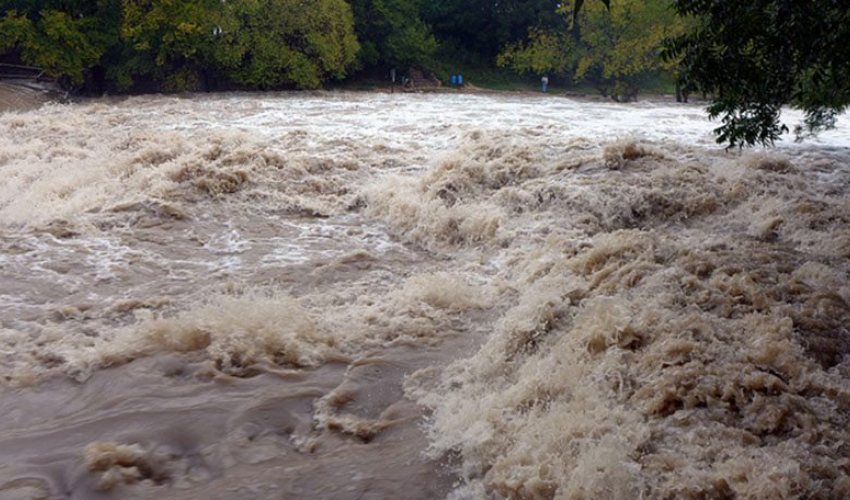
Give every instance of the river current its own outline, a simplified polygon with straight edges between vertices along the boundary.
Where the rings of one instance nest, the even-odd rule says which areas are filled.
[[[785,142],[770,150],[725,151],[715,144],[701,107],[656,101],[625,105],[528,95],[329,93],[321,92],[109,98],[0,114],[0,499],[288,499],[847,498],[850,490],[850,129],[842,117],[838,129],[802,144]]]

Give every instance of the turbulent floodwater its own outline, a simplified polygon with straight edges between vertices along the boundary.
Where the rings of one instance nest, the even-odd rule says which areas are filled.
[[[846,125],[804,146],[786,143],[771,151],[725,152],[714,146],[700,107],[652,103],[619,105],[525,96],[332,94],[297,93],[146,97],[49,106],[0,118],[0,499],[193,498],[460,499],[513,498],[846,498],[850,491],[850,132]]]
[[[36,108],[50,100],[51,96],[48,92],[44,91],[25,85],[11,83],[0,81],[0,112],[7,111],[22,111]]]

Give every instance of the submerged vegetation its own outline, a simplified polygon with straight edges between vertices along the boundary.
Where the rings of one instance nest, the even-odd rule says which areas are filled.
[[[850,99],[850,11],[839,1],[760,0],[752,2],[689,0],[526,0],[347,0],[0,0],[0,62],[25,63],[43,68],[68,88],[81,92],[170,91],[232,89],[311,89],[339,80],[385,80],[393,67],[402,75],[410,68],[429,70],[445,80],[452,72],[505,75],[515,75],[532,84],[544,76],[569,84],[592,88],[619,101],[634,99],[640,91],[664,81],[711,98],[710,115],[723,121],[717,139],[730,145],[769,144],[788,131],[778,119],[782,106],[789,105],[805,110],[807,119],[795,129],[800,138],[831,127]]]

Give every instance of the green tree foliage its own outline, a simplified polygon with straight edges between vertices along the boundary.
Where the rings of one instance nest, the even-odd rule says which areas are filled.
[[[118,39],[117,27],[114,21],[118,0],[100,0],[95,2],[72,1],[62,2],[12,1],[0,2],[0,48],[0,52],[19,51],[23,62],[43,68],[54,77],[65,76],[77,85],[83,83],[86,70],[98,64],[103,56]]]
[[[835,118],[850,102],[850,7],[846,1],[826,0],[797,1],[793,0],[676,0],[675,5],[680,14],[695,17],[695,28],[670,44],[667,56],[682,59],[682,81],[713,97],[708,111],[712,118],[722,117],[722,126],[717,129],[718,141],[734,146],[772,143],[788,130],[779,120],[782,106],[789,105],[806,111],[805,121],[797,129],[798,138],[834,126]]]
[[[418,0],[352,0],[351,4],[354,11],[357,36],[361,43],[360,64],[365,67],[402,67],[412,65],[427,65],[436,52],[437,43],[430,28],[420,17],[420,6]]]
[[[238,17],[244,20],[237,32],[223,31],[223,43],[216,53],[217,59],[229,69],[229,75],[238,83],[264,88],[294,85],[299,88],[317,88],[324,80],[342,78],[346,73],[346,69],[354,63],[359,46],[353,27],[353,16],[349,5],[342,0],[256,0],[244,1],[239,6]]]
[[[542,31],[563,24],[563,13],[558,0],[249,0],[0,0],[0,56],[47,68],[49,73],[95,90],[104,88],[181,90],[203,88],[224,88],[235,85],[262,88],[285,87],[313,88],[330,79],[343,77],[352,66],[355,53],[360,67],[381,67],[432,66],[438,56],[488,67],[504,45],[527,38],[530,25]]]
[[[422,4],[422,18],[431,26],[440,43],[453,52],[469,60],[492,64],[504,45],[526,39],[530,27],[549,28],[558,25],[562,22],[562,17],[558,12],[561,2],[557,0],[431,0]]]
[[[549,73],[567,74],[573,71],[578,64],[579,56],[578,46],[573,38],[573,34],[562,29],[558,30],[552,29],[547,30],[536,27],[530,29],[527,42],[523,41],[508,45],[505,49],[497,58],[497,65],[502,66],[510,66],[521,72],[531,72],[541,75]]]
[[[580,12],[576,10],[578,5],[568,2],[561,5],[562,23],[555,29],[531,28],[528,41],[508,45],[498,59],[498,64],[536,73],[560,73],[593,83],[603,95],[610,95],[618,100],[628,100],[634,97],[647,77],[674,68],[675,62],[671,60],[664,61],[660,56],[664,41],[667,37],[680,34],[684,28],[684,22],[673,11],[670,0],[611,0],[609,9],[605,2],[594,2],[584,5]],[[572,18],[575,23],[574,30],[567,29]]]
[[[0,32],[3,36],[0,39],[0,51],[4,52],[8,52],[16,48],[21,45],[28,44],[28,42],[34,35],[34,27],[32,21],[27,18],[25,14],[20,14],[14,10],[6,11],[5,17],[0,18]]]
[[[575,0],[573,8],[573,19],[576,20],[584,4],[584,0]],[[610,0],[600,0],[606,8],[610,9]]]
[[[228,3],[217,0],[124,0],[124,15],[121,27],[122,39],[128,47],[121,62],[111,73],[122,87],[129,86],[139,76],[162,82],[166,90],[176,90],[195,89],[201,87],[204,69],[209,62],[208,48],[214,42],[214,19],[220,18]]]
[[[116,73],[118,81],[126,85],[131,82],[133,75],[140,75],[163,82],[167,90],[183,90],[210,86],[210,79],[223,75],[235,83],[260,88],[291,86],[302,88],[315,88],[328,78],[341,78],[353,62],[359,45],[354,34],[351,8],[342,0],[165,0],[124,0],[125,6],[122,34],[132,50]]]
[[[172,91],[238,84],[261,88],[284,87],[314,88],[329,79],[342,77],[353,63],[359,46],[353,29],[354,23],[350,6],[342,0],[0,0],[0,54],[11,54],[26,63],[44,68],[53,76],[67,78],[79,85],[95,71],[121,90],[141,83]]]

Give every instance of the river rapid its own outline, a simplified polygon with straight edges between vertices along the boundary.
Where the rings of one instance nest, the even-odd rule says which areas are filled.
[[[525,95],[327,93],[231,94],[92,100],[0,115],[0,499],[498,499],[847,498],[850,494],[850,128],[843,118],[836,129],[802,145],[789,142],[770,150],[725,151],[713,143],[712,127],[699,106],[657,102],[624,105]]]

